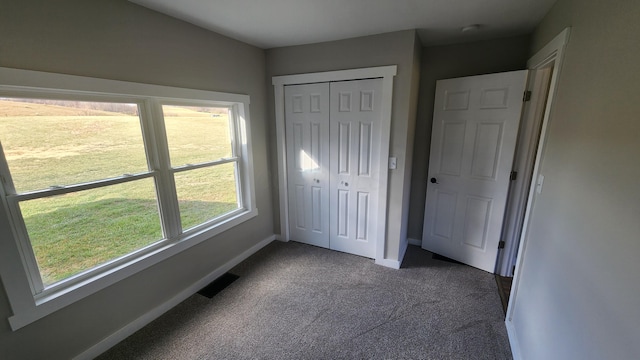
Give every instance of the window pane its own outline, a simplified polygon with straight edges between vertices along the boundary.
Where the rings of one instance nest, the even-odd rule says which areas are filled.
[[[174,106],[163,105],[163,111],[171,162],[173,167],[189,164],[203,163],[232,156],[229,121],[227,108]]]
[[[235,162],[210,167],[180,172],[175,174],[175,179],[182,225],[185,230],[200,224],[234,210],[239,208],[236,189],[235,170]]]
[[[137,105],[133,104],[51,100],[19,99],[0,98],[0,137],[17,193],[51,187],[55,185],[67,185],[120,176],[126,173],[140,173],[148,170]]]
[[[47,286],[73,275],[151,244],[163,238],[159,216],[153,179],[143,179],[122,184],[57,196],[26,201],[19,203],[40,271],[43,283]]]

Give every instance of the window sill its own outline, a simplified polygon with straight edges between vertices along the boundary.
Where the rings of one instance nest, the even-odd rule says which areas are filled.
[[[257,209],[243,211],[231,217],[204,229],[191,231],[182,239],[176,242],[164,244],[153,250],[81,281],[44,294],[36,298],[32,298],[32,303],[25,306],[8,319],[13,332],[50,314],[146,269],[164,260],[236,226],[258,215]]]

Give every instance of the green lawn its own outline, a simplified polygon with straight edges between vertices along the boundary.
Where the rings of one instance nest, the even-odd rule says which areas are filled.
[[[138,117],[116,112],[82,109],[71,106],[47,105],[0,100],[0,139],[18,192],[45,189],[55,185],[68,185],[146,171],[147,166]],[[20,206],[44,283],[48,285],[75,274],[163,239],[158,210],[153,179],[145,179],[113,186],[23,202]],[[227,114],[221,111],[213,114],[191,108],[165,107],[167,136],[173,166],[203,162],[231,155]],[[187,229],[236,208],[237,204],[233,163],[213,167],[177,173],[175,177],[183,227]]]

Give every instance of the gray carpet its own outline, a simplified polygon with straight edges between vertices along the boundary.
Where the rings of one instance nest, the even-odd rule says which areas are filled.
[[[410,245],[400,271],[376,265],[368,259],[293,242],[286,243],[274,242],[232,270],[240,278],[211,299],[196,294],[102,355],[99,359],[400,359],[511,359],[500,299],[493,275],[467,266],[431,259],[431,253]]]

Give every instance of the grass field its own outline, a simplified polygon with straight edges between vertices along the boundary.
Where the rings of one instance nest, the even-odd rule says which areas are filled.
[[[139,120],[137,116],[119,112],[82,108],[72,104],[65,106],[11,101],[0,99],[0,139],[17,192],[24,192],[91,181],[147,171],[147,163]],[[153,179],[145,179],[112,186],[21,202],[20,207],[44,283],[48,285],[155,242],[163,238]],[[164,113],[172,166],[200,163],[231,155],[227,114],[219,109],[207,112],[202,109],[164,106]],[[215,217],[237,208],[234,168],[232,163],[177,173],[175,177],[183,229],[187,229]]]

